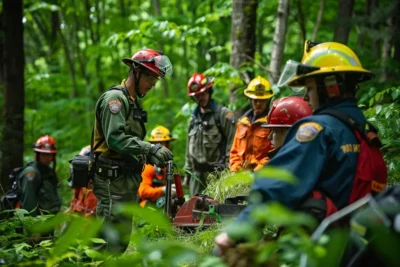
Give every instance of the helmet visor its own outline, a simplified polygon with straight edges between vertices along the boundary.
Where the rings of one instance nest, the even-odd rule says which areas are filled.
[[[281,75],[280,76],[277,86],[280,87],[286,86],[297,74],[297,68],[301,64],[292,60],[288,60],[285,65],[284,69]]]
[[[277,86],[280,87],[286,86],[295,76],[303,75],[320,69],[320,67],[311,66],[306,64],[302,64],[298,62],[292,60],[288,60],[286,63],[283,71],[278,82]],[[291,86],[291,89],[296,92],[299,92],[305,88],[303,86],[295,87]]]
[[[153,57],[154,63],[159,70],[167,75],[171,76],[173,72],[172,65],[168,57],[164,55]]]

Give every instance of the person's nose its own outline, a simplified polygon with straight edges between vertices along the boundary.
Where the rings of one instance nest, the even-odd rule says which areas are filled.
[[[308,92],[306,91],[303,97],[303,100],[307,102],[309,102],[309,99]]]
[[[268,134],[268,139],[271,140],[273,139],[273,131],[272,129],[269,135]]]

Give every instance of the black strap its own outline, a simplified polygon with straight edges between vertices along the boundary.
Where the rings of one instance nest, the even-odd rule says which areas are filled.
[[[222,109],[222,105],[217,104],[214,113],[214,118],[218,129],[222,138],[221,137],[221,142],[219,146],[220,152],[220,156],[219,161],[224,162],[225,162],[226,154],[227,139],[223,131],[220,118]]]
[[[317,114],[325,114],[330,115],[336,118],[342,122],[350,128],[351,130],[359,132],[364,139],[368,140],[366,136],[365,129],[351,117],[351,116],[344,112],[339,110],[329,109],[323,111]],[[371,129],[375,129],[374,127],[367,122],[368,126],[373,128]]]
[[[219,146],[220,154],[220,159],[219,157],[218,161],[224,162],[226,157],[226,141],[227,139],[223,131],[220,117],[221,115],[222,107],[224,106],[217,104],[213,114],[216,125],[221,136],[221,141]],[[195,123],[193,122],[198,119],[197,118],[190,120],[190,123],[188,131],[189,133],[193,128]]]

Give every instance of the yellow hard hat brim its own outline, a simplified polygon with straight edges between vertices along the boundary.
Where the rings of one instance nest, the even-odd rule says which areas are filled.
[[[374,79],[375,75],[369,71],[359,67],[347,66],[340,66],[338,67],[324,67],[320,69],[303,75],[295,76],[288,84],[288,86],[294,87],[305,86],[305,78],[323,74],[336,73],[351,73],[358,74],[360,75],[359,82],[360,83],[369,80]]]
[[[251,92],[246,92],[245,90],[244,94],[249,98],[254,99],[269,99],[273,97],[273,92],[265,94],[261,96]]]

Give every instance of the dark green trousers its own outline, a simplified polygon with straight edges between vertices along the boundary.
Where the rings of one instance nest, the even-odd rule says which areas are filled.
[[[103,225],[100,236],[107,242],[105,249],[111,252],[124,252],[129,244],[132,227],[132,218],[118,213],[117,208],[118,204],[123,203],[129,203],[134,204],[137,200],[137,193],[141,180],[140,174],[136,174],[132,176],[128,176],[122,175],[116,178],[109,179],[98,174],[95,174],[93,191],[98,199],[96,214],[97,218],[101,218],[103,221]]]

